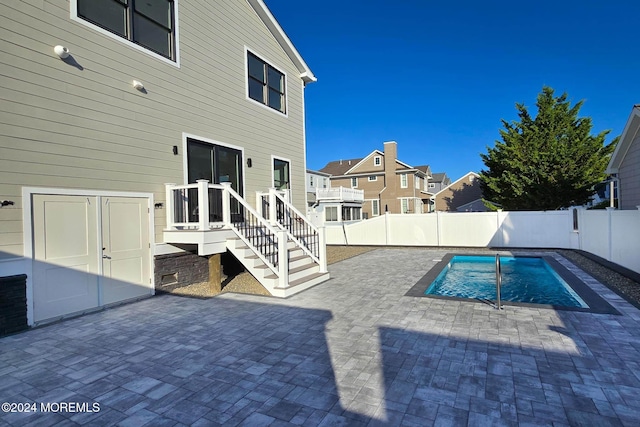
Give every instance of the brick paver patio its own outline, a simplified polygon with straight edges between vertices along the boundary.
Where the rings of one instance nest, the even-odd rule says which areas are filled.
[[[510,306],[500,313],[487,304],[403,296],[447,251],[430,249],[379,249],[330,266],[332,280],[286,300],[254,296],[228,294],[205,300],[163,295],[0,339],[0,402],[37,404],[36,413],[0,413],[0,425],[73,425],[172,426],[245,425],[250,426],[323,425],[446,426],[539,425],[640,426],[640,311],[588,276],[587,282],[623,314],[618,316]],[[89,404],[55,411],[64,402]],[[39,405],[51,404],[46,414]]]

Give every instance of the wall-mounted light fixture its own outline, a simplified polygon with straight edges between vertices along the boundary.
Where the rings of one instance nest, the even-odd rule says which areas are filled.
[[[173,148],[173,153],[174,155],[178,155],[178,146],[174,145]]]
[[[141,91],[145,88],[143,83],[139,81],[135,80],[133,80],[132,84],[135,89]]]
[[[61,58],[59,59],[64,59],[68,57],[70,54],[70,53],[69,49],[61,45],[56,45],[54,48],[54,52]]]
[[[251,168],[252,166],[252,159],[250,158],[248,158],[246,162],[248,168]]]
[[[156,203],[154,205],[155,209],[161,209],[163,207],[163,203],[161,202]]]
[[[15,204],[14,201],[6,200],[4,200],[0,202],[0,207],[11,206]]]

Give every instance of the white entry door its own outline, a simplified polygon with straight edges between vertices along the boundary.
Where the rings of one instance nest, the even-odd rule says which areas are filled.
[[[99,262],[99,249],[97,239],[97,197],[33,195],[33,221],[34,251],[33,272],[34,320],[38,321],[93,308],[99,306],[98,283],[100,269]]]
[[[140,198],[91,196],[33,195],[33,230],[34,250],[33,273],[33,305],[35,322],[79,312],[109,304],[151,294],[148,199]]]
[[[102,197],[102,207],[103,283],[102,289],[103,304],[108,304],[150,294],[149,225],[148,200],[139,198],[109,197]]]

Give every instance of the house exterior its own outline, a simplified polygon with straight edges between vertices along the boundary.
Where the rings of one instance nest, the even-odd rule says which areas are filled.
[[[380,215],[385,212],[410,214],[423,213],[423,204],[429,201],[429,195],[427,191],[430,169],[427,173],[397,159],[397,143],[394,141],[384,142],[384,151],[375,150],[363,158],[344,160],[331,161],[319,171],[331,174],[331,188],[341,187],[364,190],[364,203],[362,207],[363,218],[369,218]]]
[[[208,280],[212,256],[234,249],[233,255],[259,258],[254,269],[269,271],[275,294],[285,295],[290,284],[303,276],[288,276],[289,266],[269,259],[255,248],[271,245],[271,251],[286,249],[296,238],[282,222],[302,224],[298,211],[306,212],[304,104],[304,86],[317,80],[262,0],[162,0],[151,1],[71,0],[64,2],[25,0],[3,6],[2,59],[3,123],[0,143],[0,277],[26,274],[29,325],[153,294],[157,290]],[[241,229],[257,206],[255,192],[286,188],[289,200],[279,200],[280,194],[270,193],[271,209],[280,209],[269,220],[254,217],[242,236]],[[259,229],[270,237],[251,243],[252,233]],[[314,253],[321,250],[316,238]]]
[[[306,186],[307,198],[308,212],[311,207],[316,204],[316,193],[317,189],[325,189],[330,188],[330,175],[322,172],[308,169],[306,171]]]
[[[618,207],[621,209],[637,209],[640,203],[640,104],[634,106],[618,143],[608,165],[606,172],[614,177],[617,184]]]
[[[435,194],[451,184],[451,179],[444,173],[433,173],[432,178],[429,182],[428,188],[431,193]]]
[[[432,196],[434,211],[467,212],[488,211],[482,200],[482,191],[480,186],[479,175],[474,172],[469,172]]]

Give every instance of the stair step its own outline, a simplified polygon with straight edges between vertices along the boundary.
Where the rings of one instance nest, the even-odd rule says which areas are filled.
[[[313,275],[306,276],[302,278],[292,281],[289,282],[289,288],[305,284],[317,278],[319,278],[325,275],[327,276],[328,281],[329,277],[328,273],[322,273],[318,272],[316,273],[311,274]]]

